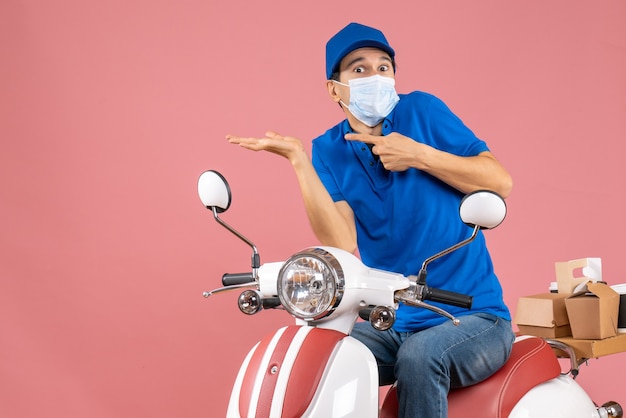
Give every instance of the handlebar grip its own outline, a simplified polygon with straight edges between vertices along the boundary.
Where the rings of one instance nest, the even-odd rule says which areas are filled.
[[[468,309],[471,308],[473,300],[473,296],[469,296],[467,295],[449,291],[439,289],[427,288],[424,296],[424,300],[430,300],[430,301],[442,303]]]
[[[246,273],[235,273],[231,274],[227,273],[222,276],[222,284],[225,286],[230,286],[248,283],[255,281],[251,272]]]
[[[270,297],[268,298],[263,298],[262,305],[264,309],[271,309],[279,307],[282,305],[279,298],[277,297]]]

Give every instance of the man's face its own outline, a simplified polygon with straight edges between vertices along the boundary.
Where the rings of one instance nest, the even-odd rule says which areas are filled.
[[[367,47],[354,50],[342,59],[339,68],[339,82],[347,84],[351,79],[369,77],[377,74],[386,77],[395,78],[392,59],[387,53],[379,49]],[[349,103],[349,87],[340,85],[336,85],[337,91],[345,103]]]

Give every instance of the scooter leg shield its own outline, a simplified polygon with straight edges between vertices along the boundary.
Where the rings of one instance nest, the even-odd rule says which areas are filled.
[[[355,417],[364,418],[377,416],[377,378],[375,360],[367,348],[359,342],[337,331],[303,326],[288,326],[265,338],[252,349],[244,361],[237,377],[229,404],[227,418],[276,417],[293,418],[312,417]]]

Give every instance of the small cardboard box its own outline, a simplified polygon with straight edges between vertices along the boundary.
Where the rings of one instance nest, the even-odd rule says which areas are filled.
[[[562,262],[555,262],[555,270],[557,281],[558,292],[561,293],[571,294],[577,292],[577,288],[582,286],[589,281],[593,281],[597,282],[602,280],[601,258],[584,258]]]
[[[522,297],[518,301],[517,309],[514,322],[518,325],[520,333],[527,335],[532,335],[544,338],[551,338],[571,336],[571,331],[567,314],[565,303],[566,298],[571,295],[556,293],[544,293]]]
[[[617,328],[620,298],[618,293],[605,284],[589,282],[587,285],[587,291],[583,291],[570,295],[565,301],[567,313],[572,332],[573,338],[578,339],[582,339],[597,340],[615,336],[617,335]]]

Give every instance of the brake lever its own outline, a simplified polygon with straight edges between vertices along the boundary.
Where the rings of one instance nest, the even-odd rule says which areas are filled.
[[[252,282],[222,287],[209,291],[207,291],[203,292],[203,297],[207,298],[213,295],[214,294],[226,292],[232,290],[236,290],[241,288],[252,287],[256,287],[258,291],[259,285],[257,281]]]
[[[421,289],[424,286],[418,285],[411,280],[409,287],[396,292],[394,298],[397,302],[401,302],[407,305],[427,309],[435,313],[450,319],[455,326],[460,325],[460,320],[448,312],[438,307],[429,304],[420,299],[422,294]]]

